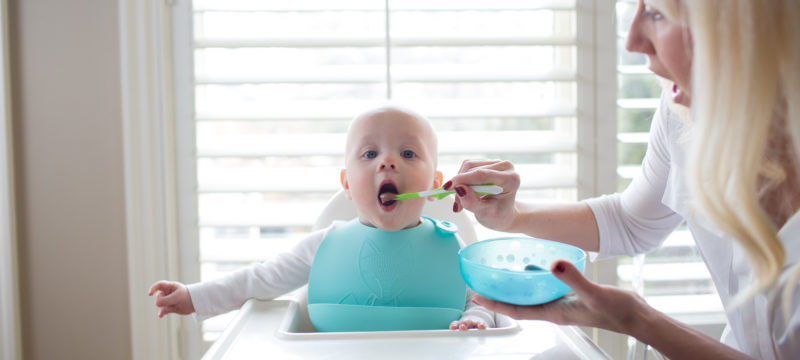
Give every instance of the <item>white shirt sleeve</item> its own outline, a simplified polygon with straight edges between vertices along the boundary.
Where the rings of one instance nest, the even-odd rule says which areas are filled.
[[[234,272],[220,279],[187,285],[195,310],[196,319],[200,320],[240,308],[248,299],[253,298],[263,300],[272,299],[296,289],[307,283],[314,256],[320,244],[332,226],[312,233],[306,238],[301,240],[291,251],[278,255],[275,259],[251,266]]]
[[[662,101],[654,116],[651,126],[650,138],[641,171],[624,192],[585,200],[593,212],[598,225],[599,237],[599,258],[621,255],[633,255],[647,252],[660,246],[669,234],[682,222],[683,218],[662,202],[673,160],[670,151],[670,141],[676,137],[669,137],[670,125],[666,122],[678,116],[670,113],[667,96],[662,96]]]
[[[467,297],[464,311],[460,320],[470,320],[482,322],[486,324],[488,329],[496,327],[496,322],[495,313],[482,306],[476,304],[471,301],[472,299],[477,293],[467,287]]]

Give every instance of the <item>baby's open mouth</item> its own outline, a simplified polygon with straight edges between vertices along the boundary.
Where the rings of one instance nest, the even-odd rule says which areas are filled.
[[[398,191],[395,185],[391,183],[386,183],[381,186],[379,191],[378,198],[380,204],[386,206],[390,206],[396,202],[395,197],[398,193]]]

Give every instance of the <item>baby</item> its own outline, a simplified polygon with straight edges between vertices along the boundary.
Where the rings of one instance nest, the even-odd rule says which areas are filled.
[[[345,196],[354,202],[359,217],[349,222],[337,222],[326,228],[312,233],[289,252],[278,255],[276,259],[237,271],[221,279],[185,286],[178,282],[159,281],[150,288],[149,295],[158,294],[155,301],[160,317],[170,313],[191,314],[204,318],[237,309],[249,298],[272,299],[309,283],[309,316],[317,331],[403,330],[441,328],[460,329],[483,329],[494,326],[494,314],[471,302],[472,294],[460,278],[457,253],[462,245],[451,224],[421,216],[426,199],[396,201],[391,194],[421,191],[441,187],[442,175],[437,169],[437,139],[430,121],[416,113],[394,106],[385,106],[365,112],[352,121],[348,130],[345,152],[345,168],[340,175]],[[357,319],[365,308],[390,311],[379,316],[399,324],[365,325],[369,322]],[[328,313],[345,311],[333,317],[328,321]],[[420,311],[390,313],[396,309]]]

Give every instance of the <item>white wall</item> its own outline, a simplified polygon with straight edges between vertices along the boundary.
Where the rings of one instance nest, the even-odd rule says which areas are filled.
[[[9,14],[11,55],[13,130],[16,191],[23,351],[26,359],[130,359],[131,350],[126,253],[118,26],[118,2],[110,0],[9,0]]]

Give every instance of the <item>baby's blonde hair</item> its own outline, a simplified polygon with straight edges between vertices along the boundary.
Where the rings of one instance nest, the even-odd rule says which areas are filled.
[[[756,271],[755,283],[737,297],[734,305],[778,283],[787,253],[777,234],[778,229],[761,205],[761,195],[769,189],[774,189],[788,179],[786,175],[800,169],[797,151],[800,147],[800,42],[796,38],[800,32],[800,1],[740,0],[695,0],[679,2],[675,0],[647,0],[673,22],[688,25],[694,40],[692,82],[692,145],[687,180],[697,209],[738,242],[746,252],[750,264]],[[791,296],[800,275],[800,264],[796,264],[790,271],[783,294],[784,311],[788,314]],[[776,142],[789,150],[782,160],[775,152]]]
[[[405,106],[395,103],[382,103],[354,117],[348,126],[345,145],[345,154],[347,154],[353,141],[352,137],[354,130],[354,126],[358,126],[359,122],[368,117],[380,114],[394,113],[404,115],[415,119],[423,124],[426,134],[420,134],[426,136],[430,142],[434,163],[434,167],[438,166],[438,138],[434,127],[432,123],[428,118],[417,112]],[[347,156],[345,156],[345,166],[347,162]]]

